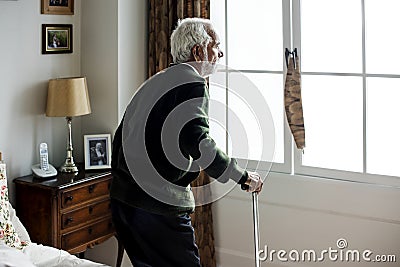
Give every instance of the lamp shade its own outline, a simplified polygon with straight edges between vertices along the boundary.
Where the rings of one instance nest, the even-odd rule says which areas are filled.
[[[91,113],[91,109],[90,104],[87,86],[86,79],[85,77],[72,77],[70,78],[65,78],[51,79],[49,80],[47,100],[46,116],[53,117],[71,117],[85,115]]]

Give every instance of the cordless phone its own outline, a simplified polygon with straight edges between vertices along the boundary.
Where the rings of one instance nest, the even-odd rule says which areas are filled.
[[[57,171],[48,161],[48,147],[46,143],[42,143],[39,145],[39,149],[40,163],[32,166],[32,171],[34,176],[39,178],[43,178],[52,177],[57,175]]]

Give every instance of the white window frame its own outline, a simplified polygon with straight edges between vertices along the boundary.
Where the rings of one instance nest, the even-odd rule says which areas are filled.
[[[314,167],[306,166],[302,165],[302,151],[297,149],[294,143],[290,130],[286,121],[286,115],[284,110],[283,112],[285,117],[284,124],[284,163],[273,163],[270,171],[280,173],[286,173],[294,175],[300,175],[364,183],[377,184],[388,186],[400,187],[400,177],[386,175],[370,174],[366,172],[367,161],[366,154],[366,81],[368,77],[400,78],[400,75],[370,74],[366,74],[365,53],[365,9],[364,0],[360,0],[362,3],[361,7],[362,15],[362,73],[337,73],[315,72],[302,72],[302,74],[311,75],[346,76],[362,77],[363,81],[363,172],[355,172]],[[286,48],[292,49],[297,48],[301,60],[301,0],[282,0],[282,15],[283,31],[282,35],[283,41],[282,51]],[[228,26],[227,7],[230,1],[236,0],[225,0],[225,30],[225,39],[220,41],[225,42],[226,46],[225,54],[229,54],[228,47]],[[255,170],[257,161],[249,161],[242,159],[238,159],[239,164],[243,165],[247,161],[249,170]],[[238,70],[244,73],[282,73],[275,71],[264,71]],[[265,164],[262,163],[256,168],[260,171],[268,171],[266,166],[270,166],[270,162]],[[283,65],[283,79],[285,79],[286,65],[282,57]],[[227,86],[229,86],[228,76],[228,72],[225,70]],[[305,117],[306,141],[307,139],[307,123]],[[226,147],[228,150],[228,138],[226,138]],[[225,64],[229,66],[228,56]],[[282,102],[283,100],[283,94],[284,88],[282,88]],[[305,153],[308,150],[306,146]]]
[[[366,172],[367,165],[366,122],[367,107],[366,106],[366,79],[369,77],[381,77],[388,78],[397,76],[400,79],[400,75],[372,74],[366,73],[366,68],[365,23],[365,0],[361,0],[362,24],[362,73],[335,73],[313,72],[302,72],[302,74],[313,75],[343,76],[362,77],[363,81],[363,163],[363,172],[355,172],[331,169],[306,166],[302,165],[302,152],[294,148],[294,174],[320,177],[364,183],[378,184],[392,186],[400,186],[400,178],[395,176],[372,174]],[[301,0],[292,0],[292,8],[293,44],[301,54]]]

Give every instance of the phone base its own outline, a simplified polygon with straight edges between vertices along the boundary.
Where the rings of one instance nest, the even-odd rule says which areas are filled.
[[[49,169],[46,171],[45,171],[40,168],[40,164],[37,164],[32,166],[32,171],[34,176],[40,178],[47,178],[52,177],[57,175],[57,171],[50,163],[49,165]]]

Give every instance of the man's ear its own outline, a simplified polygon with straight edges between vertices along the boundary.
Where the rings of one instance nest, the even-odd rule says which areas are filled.
[[[193,46],[192,50],[192,54],[195,61],[198,62],[202,61],[202,60],[204,56],[202,48],[200,45],[196,45],[194,46]]]

